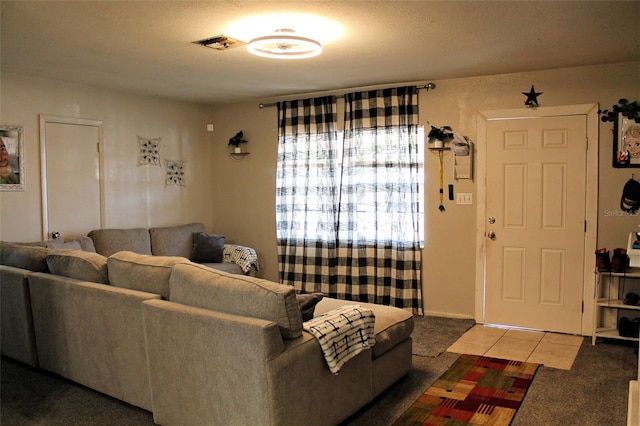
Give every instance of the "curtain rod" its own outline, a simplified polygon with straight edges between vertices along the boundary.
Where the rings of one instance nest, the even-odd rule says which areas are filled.
[[[430,82],[426,84],[421,86],[417,86],[416,88],[420,90],[421,89],[426,89],[427,91],[435,89],[436,87],[435,83]],[[261,103],[257,106],[261,109],[268,107],[276,106],[278,102],[274,102],[270,103]],[[376,90],[374,89],[373,89],[371,90]],[[345,96],[343,95],[342,95],[340,96]]]

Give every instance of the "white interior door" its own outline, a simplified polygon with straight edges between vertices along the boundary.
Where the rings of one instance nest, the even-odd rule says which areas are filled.
[[[542,117],[487,121],[486,212],[486,239],[485,323],[491,323],[569,333],[580,333],[582,325],[583,279],[585,252],[586,160],[587,123],[585,116]]]
[[[88,231],[102,227],[102,203],[100,155],[99,150],[101,139],[101,122],[92,120],[72,119],[58,117],[42,116],[41,122],[42,177],[43,185],[43,237],[49,240],[54,232],[59,232],[66,239],[86,235]]]

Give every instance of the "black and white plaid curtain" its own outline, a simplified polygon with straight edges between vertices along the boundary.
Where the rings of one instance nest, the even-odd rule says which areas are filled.
[[[280,278],[282,283],[293,285],[302,293],[326,290],[335,278],[335,263],[336,231],[338,197],[337,168],[338,163],[336,121],[336,97],[322,97],[320,98],[282,102],[278,103],[279,137],[276,194],[276,225]]]
[[[347,94],[345,103],[344,157],[343,161],[338,233],[338,284],[336,290],[338,297],[411,309],[422,314],[421,278],[421,230],[422,224],[421,205],[423,197],[423,140],[419,137],[417,89],[413,86]]]
[[[332,113],[320,113],[314,105],[318,100],[297,101],[293,112],[288,102],[279,104],[280,137],[278,160],[277,216],[279,260],[282,283],[292,284],[301,292],[321,292],[330,297],[395,306],[422,314],[421,277],[422,212],[420,203],[423,198],[423,154],[418,121],[417,90],[414,86],[348,94],[345,98],[345,125],[344,138],[338,142],[335,130],[335,114],[331,125],[318,126],[319,117],[329,118]],[[324,152],[317,152],[319,133],[332,135],[325,138]],[[301,125],[308,122],[311,132]],[[318,132],[319,127],[332,131]]]

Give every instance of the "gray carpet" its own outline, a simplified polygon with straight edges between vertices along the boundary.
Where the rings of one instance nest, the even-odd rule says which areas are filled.
[[[521,407],[513,421],[513,426],[542,425],[626,425],[628,381],[637,377],[637,344],[605,340],[592,347],[589,339],[585,339],[571,371],[540,367]],[[23,365],[3,357],[0,366],[0,424],[7,425],[153,425],[152,414],[53,375]],[[343,425],[389,426],[459,357],[443,351],[471,326],[456,320],[440,318],[417,319],[414,335],[413,370],[369,404],[346,421]]]
[[[419,356],[435,357],[446,351],[455,341],[475,324],[475,321],[471,319],[456,319],[428,316],[418,317],[414,317],[415,323],[414,331],[412,334],[413,342],[413,354]]]
[[[1,378],[0,399],[0,424],[4,426],[27,426],[44,425],[58,426],[81,425],[91,426],[144,425],[154,425],[151,413],[56,376],[24,365],[2,357],[0,374]]]
[[[539,425],[626,425],[628,397],[628,385],[630,380],[638,378],[638,368],[637,343],[606,340],[593,346],[590,338],[585,338],[571,370],[564,370],[540,367],[521,407],[513,421],[512,426]]]

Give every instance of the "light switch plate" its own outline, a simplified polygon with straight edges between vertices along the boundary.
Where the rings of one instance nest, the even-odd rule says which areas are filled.
[[[456,204],[463,205],[471,205],[473,204],[473,200],[472,193],[458,193],[457,195]]]

